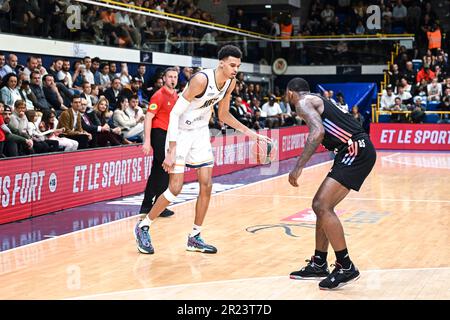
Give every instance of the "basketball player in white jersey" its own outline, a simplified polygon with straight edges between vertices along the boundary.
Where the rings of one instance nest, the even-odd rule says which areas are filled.
[[[187,250],[205,253],[216,253],[217,249],[213,246],[205,243],[200,236],[201,229],[209,204],[212,188],[212,169],[214,161],[208,125],[213,105],[218,103],[218,116],[221,121],[254,139],[270,141],[268,137],[257,134],[242,124],[230,114],[229,110],[231,93],[234,89],[236,82],[235,77],[241,64],[241,58],[242,54],[239,48],[231,45],[226,45],[218,52],[219,64],[216,69],[206,69],[194,75],[177,101],[171,112],[166,142],[166,156],[162,166],[170,175],[168,189],[158,198],[147,216],[135,226],[136,241],[139,252],[149,254],[154,253],[149,232],[149,228],[154,221],[167,206],[176,199],[177,195],[181,192],[183,184],[185,166],[197,169],[197,174],[200,190],[196,205],[195,219],[192,231],[188,236]]]

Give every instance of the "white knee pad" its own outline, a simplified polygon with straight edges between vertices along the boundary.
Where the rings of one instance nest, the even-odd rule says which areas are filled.
[[[174,195],[172,193],[168,187],[165,192],[163,194],[166,199],[171,202],[174,202],[175,201],[177,197]]]

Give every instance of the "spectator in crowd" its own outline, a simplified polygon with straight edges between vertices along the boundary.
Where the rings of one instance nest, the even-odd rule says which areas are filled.
[[[344,95],[343,94],[339,92],[336,96],[337,98],[337,102],[336,104],[343,112],[347,113],[349,112],[349,108],[348,104],[345,101]]]
[[[14,111],[14,106],[16,101],[20,100],[21,98],[19,91],[17,87],[18,83],[18,78],[16,74],[10,73],[9,73],[2,79],[3,86],[0,90],[0,99],[5,103],[3,104],[10,106]]]
[[[386,92],[382,94],[380,101],[380,106],[382,110],[391,110],[391,109],[395,104],[395,100],[396,96],[393,93],[392,85],[388,85],[386,89]]]
[[[148,95],[149,99],[152,97],[154,93],[160,89],[163,85],[163,79],[160,77],[158,77],[155,81],[152,87],[147,88]]]
[[[430,70],[430,66],[428,64],[424,64],[424,65],[421,69],[417,74],[416,81],[417,85],[419,85],[422,79],[424,79],[428,82],[435,78],[435,74],[434,72]]]
[[[39,72],[38,65],[38,58],[35,56],[29,56],[27,59],[27,65],[23,71],[26,75],[28,80],[30,80],[30,76],[33,71],[38,70]]]
[[[351,113],[355,120],[362,126],[363,126],[365,120],[364,118],[359,111],[359,107],[356,105],[355,104],[352,108]]]
[[[391,114],[391,122],[400,123],[406,122],[406,116],[404,112],[403,114],[403,111],[407,111],[407,109],[406,105],[402,104],[402,101],[400,97],[395,97],[395,101],[393,106],[389,110],[395,112]]]
[[[94,103],[91,95],[92,91],[92,86],[96,86],[94,85],[89,84],[91,83],[85,82],[82,86],[83,90],[80,96],[82,99],[86,99],[86,101],[88,109],[94,108],[93,107]]]
[[[5,55],[3,52],[0,52],[0,82],[2,78],[5,77],[6,74],[8,74],[6,67],[5,69],[6,64],[6,60]]]
[[[47,133],[49,140],[54,140],[58,142],[60,148],[63,148],[64,151],[74,151],[78,149],[78,141],[60,136],[65,132],[65,128],[57,129],[56,112],[52,110],[44,110],[39,128],[42,131]]]
[[[413,102],[412,96],[411,93],[407,92],[403,86],[399,85],[397,89],[397,97],[400,97],[401,101],[402,99],[402,104],[406,105],[409,108]]]
[[[9,54],[8,58],[8,62],[4,67],[4,71],[6,74],[4,75],[11,73],[18,74],[18,57],[14,54]]]
[[[91,134],[92,138],[90,141],[90,147],[94,148],[99,147],[105,147],[109,145],[114,146],[121,144],[121,139],[112,133],[110,126],[106,123],[102,125],[96,113],[93,109],[88,109],[88,104],[86,99],[82,98],[80,111],[81,115],[81,121],[83,130]]]
[[[438,109],[440,111],[446,112],[450,112],[450,95],[448,95],[444,97]],[[440,116],[440,120],[437,122],[440,123],[450,123],[450,114],[446,113],[448,114],[441,114]]]
[[[26,78],[25,74],[21,73],[20,72],[19,79],[19,80],[17,88],[19,92],[21,99],[21,100],[25,101],[27,110],[35,110],[34,104],[35,105],[37,101],[36,97],[33,92],[32,92],[30,87],[30,83]]]
[[[35,100],[34,105],[35,110],[43,112],[44,110],[48,110],[52,107],[46,99],[45,94],[41,86],[41,76],[39,72],[38,71],[34,71],[31,75],[31,81],[30,88],[32,92],[36,98],[36,102]]]
[[[109,103],[110,108],[114,111],[116,109],[117,103],[120,93],[122,89],[122,85],[120,80],[121,79],[117,77],[112,80],[112,84],[110,88],[107,89],[104,93],[104,94],[107,99]]]
[[[70,61],[67,59],[63,59],[61,69],[57,72],[56,77],[57,81],[62,83],[65,87],[69,89],[73,89],[73,76],[70,71]],[[78,89],[76,92],[72,90],[72,94],[79,94]],[[54,68],[59,70],[59,67]]]
[[[429,101],[441,101],[442,91],[442,87],[441,83],[438,83],[438,79],[436,78],[434,78],[431,82],[431,83],[427,85],[428,102]]]
[[[143,133],[144,129],[143,122],[137,123],[134,117],[130,117],[125,111],[128,107],[128,100],[125,96],[120,96],[118,100],[117,107],[114,112],[113,119],[114,125],[121,128],[121,132],[124,138],[130,141],[137,142],[142,142],[143,138]]]
[[[246,126],[249,127],[251,126],[251,114],[247,111],[245,106],[244,106],[242,98],[240,96],[236,96],[233,102],[230,107],[230,113],[240,122]]]
[[[402,75],[403,79],[404,77],[408,83],[408,84],[412,85],[416,83],[417,73],[414,69],[412,61],[408,61],[406,64],[406,69]]]
[[[107,63],[103,63],[100,65],[100,69],[99,82],[100,88],[102,92],[109,88],[111,85],[111,80],[109,74],[109,66]]]
[[[411,110],[411,121],[414,123],[423,123],[423,120],[424,122],[426,116],[425,112],[426,110],[425,105],[422,104],[422,100],[420,99],[416,99],[414,104]]]
[[[250,105],[252,112],[253,116],[252,121],[253,125],[253,129],[257,130],[264,129],[265,127],[266,117],[266,113],[262,111],[261,104],[260,100],[259,100],[254,96],[251,101],[251,105]]]
[[[81,108],[81,97],[78,95],[74,95],[72,98],[71,107],[62,112],[59,118],[57,129],[64,128],[64,136],[71,139],[78,141],[79,145],[79,149],[84,149],[88,148],[89,142],[92,138],[92,135],[85,131],[82,127],[80,108]]]
[[[113,120],[113,112],[109,110],[108,101],[105,97],[100,97],[98,101],[94,107],[94,111],[100,121],[100,125],[105,125],[106,123],[110,126],[112,133],[114,133],[115,134],[117,139],[121,141],[123,144],[127,144],[132,143],[127,140],[124,140],[121,134],[121,128],[114,125]]]
[[[134,117],[137,124],[138,123],[143,123],[143,122],[145,118],[143,110],[139,105],[139,99],[137,95],[132,95],[129,100],[129,104],[126,110],[125,111],[130,117]]]
[[[282,111],[279,104],[276,102],[276,98],[274,95],[270,95],[269,98],[268,102],[267,102],[262,106],[262,110],[265,112],[266,116],[266,121],[265,126],[269,128],[269,129],[279,127],[281,123],[281,119]]]
[[[295,111],[292,111],[289,101],[288,96],[286,95],[285,94],[280,102],[280,107],[282,111],[282,126],[287,125],[288,126],[298,124],[296,125],[301,125],[302,121],[300,117],[297,115]]]
[[[4,110],[4,105],[1,101],[0,103],[0,158],[4,158],[6,157],[3,152],[5,144],[6,139],[6,135],[11,133],[11,132],[7,125],[5,124],[3,116]]]
[[[33,141],[30,137],[26,137],[18,134],[18,131],[13,128],[10,124],[11,119],[12,115],[12,110],[10,106],[4,105],[3,117],[4,121],[11,133],[6,136],[6,140],[4,146],[4,155],[8,157],[16,157],[20,155],[30,154],[34,153],[33,148]]]
[[[33,148],[36,153],[46,153],[58,151],[59,145],[58,141],[54,140],[49,140],[47,137],[48,132],[42,132],[39,128],[40,122],[40,117],[38,117],[35,110],[26,110],[25,114],[28,121],[27,128],[27,134],[32,138],[33,142]]]
[[[57,114],[59,114],[64,111],[68,109],[62,96],[63,95],[61,95],[52,75],[48,74],[43,77],[43,90],[46,99],[52,108],[56,110]]]
[[[128,67],[127,63],[123,62],[125,63],[121,63],[121,72],[116,74],[116,78],[117,76],[120,80],[122,85],[125,86],[129,85],[131,81],[131,77],[129,74]]]

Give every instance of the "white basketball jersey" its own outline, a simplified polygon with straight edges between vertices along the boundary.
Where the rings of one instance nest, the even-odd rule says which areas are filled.
[[[179,125],[179,129],[194,129],[203,127],[209,125],[209,119],[210,121],[213,106],[218,102],[223,99],[229,87],[232,80],[231,79],[227,80],[223,87],[220,91],[215,80],[215,73],[214,69],[205,69],[200,72],[206,75],[207,79],[207,84],[206,89],[202,96],[194,98],[190,103],[186,111],[180,116]],[[186,90],[190,84],[188,83],[185,89]]]

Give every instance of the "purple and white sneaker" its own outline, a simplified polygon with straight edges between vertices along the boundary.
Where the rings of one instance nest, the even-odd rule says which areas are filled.
[[[211,245],[205,243],[203,239],[200,236],[200,234],[195,235],[194,237],[188,236],[188,240],[186,250],[189,251],[205,253],[209,253],[212,254],[217,253],[217,248]]]

